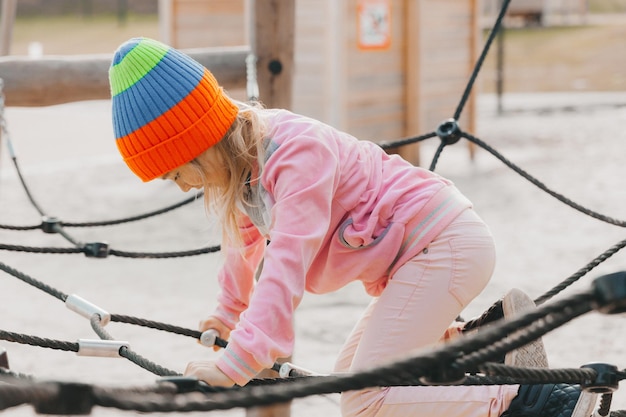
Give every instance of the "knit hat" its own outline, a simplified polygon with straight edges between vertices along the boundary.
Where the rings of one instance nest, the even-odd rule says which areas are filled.
[[[226,95],[210,71],[190,57],[177,50],[152,39],[144,38],[134,38],[121,45],[115,53],[109,71],[109,79],[111,88],[113,125],[117,146],[125,162],[134,173],[145,182],[157,178],[190,161],[221,140],[236,118],[238,108]]]

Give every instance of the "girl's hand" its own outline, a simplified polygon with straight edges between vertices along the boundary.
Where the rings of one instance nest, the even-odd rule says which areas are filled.
[[[195,361],[188,364],[184,373],[185,376],[192,376],[207,383],[212,386],[227,387],[231,387],[235,385],[234,381],[220,370],[213,361]]]
[[[215,317],[211,316],[199,322],[199,331],[203,332],[210,329],[217,330],[218,334],[221,339],[228,340],[230,335],[231,329],[225,325],[222,321]],[[219,351],[220,347],[214,344],[213,349],[215,351]]]

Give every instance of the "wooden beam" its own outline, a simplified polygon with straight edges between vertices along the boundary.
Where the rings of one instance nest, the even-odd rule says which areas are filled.
[[[423,112],[422,107],[421,75],[420,70],[422,63],[421,49],[422,33],[423,29],[420,20],[423,12],[422,5],[422,0],[405,0],[402,5],[404,9],[404,21],[405,51],[406,97],[405,131],[404,135],[408,137],[426,133],[422,116]],[[420,143],[413,144],[394,149],[389,151],[391,153],[398,153],[405,159],[415,165],[420,165]]]
[[[263,0],[261,1],[252,1],[250,6],[254,8],[253,14],[252,43],[251,48],[257,59],[257,77],[259,88],[260,101],[270,108],[292,109],[292,95],[295,25],[295,0]]]
[[[5,106],[45,106],[87,100],[110,99],[110,89],[108,79],[108,71],[112,56],[107,54],[99,55],[52,56],[35,59],[21,57],[0,57],[0,73],[4,83]],[[243,88],[246,78],[245,57],[249,54],[249,46],[240,47],[188,49],[184,51],[212,71],[225,89]]]
[[[468,75],[468,79],[473,71],[479,55],[479,42],[480,26],[479,22],[480,18],[480,8],[477,0],[470,0],[469,5],[470,24],[469,27],[469,43],[468,48],[469,52]],[[469,97],[467,111],[468,123],[467,130],[473,134],[476,134],[477,104],[477,90],[479,86],[475,85]],[[473,161],[475,159],[476,145],[472,142],[468,142],[468,147],[470,159]]]
[[[9,55],[11,46],[13,29],[17,8],[17,0],[2,0],[2,7],[0,15],[0,56]]]
[[[295,0],[250,0],[247,4],[250,20],[250,35],[251,51],[256,59],[256,74],[259,93],[259,101],[269,108],[292,109],[292,96],[295,25]],[[254,407],[246,410],[246,417],[290,417],[291,402],[263,407]],[[260,377],[273,378],[278,377],[277,373],[270,370],[261,372]]]

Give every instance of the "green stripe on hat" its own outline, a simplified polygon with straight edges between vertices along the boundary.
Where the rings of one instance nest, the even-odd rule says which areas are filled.
[[[142,39],[133,49],[128,52],[120,62],[110,68],[109,74],[111,85],[111,91],[112,95],[116,95],[124,91],[133,85],[142,78],[156,66],[166,54],[170,48],[165,45],[148,39]]]

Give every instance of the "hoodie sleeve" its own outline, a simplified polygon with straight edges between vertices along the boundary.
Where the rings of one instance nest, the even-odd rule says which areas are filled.
[[[332,199],[338,183],[338,154],[327,144],[313,134],[301,134],[281,145],[267,161],[262,177],[263,186],[275,200],[271,211],[272,223],[270,234],[270,242],[265,251],[264,265],[247,310],[242,313],[240,322],[231,334],[231,339],[223,354],[217,361],[217,366],[239,385],[244,385],[263,369],[270,368],[277,359],[287,357],[292,354],[294,343],[293,315],[304,293],[306,274],[329,232]]]
[[[217,297],[218,305],[213,314],[231,329],[235,328],[242,312],[247,309],[255,286],[255,273],[265,250],[265,239],[247,216],[242,214],[238,219],[239,230],[243,239],[243,247],[235,247],[226,243],[224,264],[218,274],[218,280],[221,290]]]

